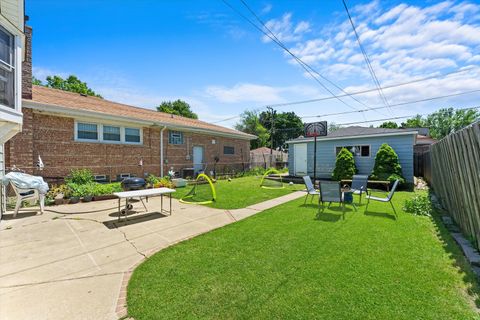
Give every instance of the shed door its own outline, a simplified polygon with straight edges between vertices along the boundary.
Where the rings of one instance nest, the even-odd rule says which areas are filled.
[[[307,144],[305,143],[294,144],[294,169],[295,173],[293,173],[297,176],[303,176],[307,175]]]

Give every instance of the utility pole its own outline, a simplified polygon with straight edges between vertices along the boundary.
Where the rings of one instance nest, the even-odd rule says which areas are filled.
[[[271,107],[267,107],[270,113],[270,122],[271,126],[270,131],[271,139],[270,158],[270,166],[272,163],[273,157],[274,139],[274,133],[275,119],[276,111]]]

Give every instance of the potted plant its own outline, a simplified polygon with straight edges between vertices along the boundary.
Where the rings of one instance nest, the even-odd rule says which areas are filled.
[[[80,185],[78,185],[74,183],[69,183],[68,186],[71,191],[71,194],[69,198],[69,203],[74,204],[79,202],[82,195],[80,189]]]

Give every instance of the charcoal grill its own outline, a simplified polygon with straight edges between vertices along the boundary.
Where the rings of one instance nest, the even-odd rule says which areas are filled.
[[[121,183],[121,186],[124,191],[139,190],[145,189],[146,184],[145,179],[137,177],[130,177],[132,178],[128,178],[124,179]]]

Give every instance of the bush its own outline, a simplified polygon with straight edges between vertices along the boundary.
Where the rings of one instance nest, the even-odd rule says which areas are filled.
[[[157,182],[153,184],[154,188],[160,188],[162,187],[169,188],[173,189],[174,188],[174,184],[173,183],[169,178],[170,177],[162,177],[164,178],[159,178]]]
[[[70,175],[64,180],[68,183],[72,183],[80,185],[87,184],[94,182],[94,177],[92,171],[88,169],[73,169],[75,170],[71,170]]]
[[[88,183],[80,184],[71,182],[67,184],[71,191],[71,195],[74,197],[81,197],[93,195],[94,183]]]
[[[46,195],[46,199],[53,201],[57,196],[61,194],[63,195],[62,198],[69,198],[71,195],[71,190],[67,185],[63,184],[61,185],[53,185],[49,190]]]
[[[75,197],[93,196],[108,195],[112,194],[115,192],[122,192],[121,183],[116,183],[102,184],[94,182],[90,183],[85,184],[67,183],[68,187],[71,191],[71,195]]]
[[[146,177],[146,182],[151,185],[155,185],[155,184],[160,182],[161,178],[156,176],[152,174],[149,174],[147,178]]]
[[[405,183],[405,179],[403,178],[401,164],[400,166],[398,156],[392,147],[385,143],[379,148],[375,157],[375,164],[371,176],[372,180],[383,180],[393,182],[398,179],[400,183]]]
[[[111,183],[105,184],[95,183],[93,187],[93,191],[92,195],[94,196],[109,195],[113,194],[115,192],[119,192],[123,191],[120,182],[115,182],[117,183]]]
[[[404,211],[415,215],[424,216],[431,216],[432,210],[432,206],[429,197],[426,195],[416,195],[411,199],[407,199],[404,203],[403,209]]]
[[[352,153],[343,147],[336,157],[335,166],[334,170],[332,174],[332,179],[338,181],[345,179],[351,179],[357,171],[355,164],[354,158]]]

